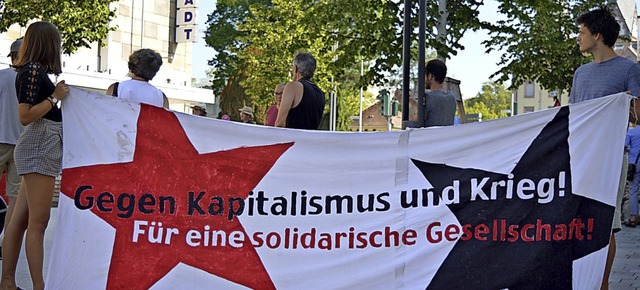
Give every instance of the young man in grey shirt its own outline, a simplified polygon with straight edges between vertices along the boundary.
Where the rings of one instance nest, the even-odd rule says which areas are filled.
[[[445,63],[439,60],[431,60],[426,64],[425,71],[425,87],[430,90],[425,95],[426,102],[425,117],[425,127],[454,125],[456,103],[455,97],[445,89],[443,83],[446,76],[447,70]]]
[[[578,68],[575,73],[570,95],[570,103],[576,103],[621,92],[628,92],[635,96],[640,96],[640,68],[638,64],[625,58],[618,56],[612,48],[616,41],[619,34],[620,26],[610,11],[606,8],[601,8],[586,13],[579,17],[577,21],[580,25],[578,40],[580,52],[589,52],[595,57],[593,61]],[[623,166],[617,196],[617,204],[612,227],[612,231],[605,271],[601,289],[608,289],[608,280],[616,250],[615,237],[614,233],[620,230],[621,226],[620,205],[625,185],[626,169],[626,158]],[[622,155],[624,148],[619,148]]]

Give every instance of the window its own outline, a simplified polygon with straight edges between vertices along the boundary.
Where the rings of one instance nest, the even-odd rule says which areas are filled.
[[[614,46],[614,50],[617,51],[622,50],[624,46],[622,44],[618,44]]]
[[[524,106],[523,110],[525,114],[526,113],[534,112],[534,107],[532,106]]]
[[[535,95],[535,88],[533,83],[531,83],[527,82],[526,84],[525,82],[525,90],[524,97],[527,98],[533,98]]]

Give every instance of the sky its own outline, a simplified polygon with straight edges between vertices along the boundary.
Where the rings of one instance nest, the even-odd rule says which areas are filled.
[[[485,32],[467,32],[460,42],[466,49],[447,60],[448,72],[448,76],[461,81],[460,88],[464,99],[474,97],[480,91],[484,82],[490,81],[490,75],[497,71],[499,68],[497,64],[500,61],[501,51],[494,51],[488,54],[485,53],[485,49],[480,43],[489,37]],[[200,30],[200,38],[198,42],[194,43],[193,52],[193,75],[196,79],[205,78],[206,76],[205,72],[208,68],[206,60],[212,59],[215,53],[212,48],[207,47],[203,38],[206,27],[205,23],[207,19],[207,15],[215,9],[215,1],[205,0],[197,2],[199,3],[197,19]],[[497,8],[497,2],[493,0],[487,0],[480,11],[480,17],[482,20],[495,19]],[[636,0],[636,6],[640,5],[640,0]]]
[[[215,52],[213,48],[207,47],[204,39],[206,28],[207,30],[206,22],[208,18],[208,15],[214,11],[216,2],[215,0],[202,0],[197,2],[198,7],[197,10],[196,19],[198,24],[199,32],[199,36],[193,45],[192,56],[192,76],[198,80],[206,77],[206,71],[210,68],[207,64],[207,61],[213,58]]]

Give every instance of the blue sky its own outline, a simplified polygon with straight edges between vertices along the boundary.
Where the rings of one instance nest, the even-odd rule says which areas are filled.
[[[498,70],[497,62],[499,61],[501,53],[496,50],[489,54],[485,54],[485,49],[480,43],[488,37],[486,33],[480,32],[467,32],[460,42],[465,46],[465,51],[459,51],[458,54],[447,61],[449,76],[461,81],[461,90],[464,98],[470,98],[475,96],[481,89],[483,83],[489,81],[489,76]],[[209,68],[204,60],[211,59],[214,55],[214,50],[206,46],[205,42],[202,38],[206,29],[207,14],[213,11],[215,7],[215,1],[207,0],[199,1],[198,16],[197,14],[200,31],[200,41],[194,44],[193,53],[193,76],[198,79],[206,77],[205,71]],[[495,18],[495,11],[497,11],[497,3],[493,0],[488,0],[480,11],[480,16],[483,20]],[[640,5],[640,0],[636,0],[636,5]]]
[[[205,71],[209,69],[206,61],[213,58],[215,52],[211,47],[207,47],[204,39],[206,28],[207,30],[206,22],[209,14],[214,11],[216,0],[203,0],[197,2],[198,6],[197,19],[200,37],[198,38],[198,42],[194,43],[192,57],[192,62],[193,66],[192,70],[192,74],[196,79],[205,78],[206,76]]]

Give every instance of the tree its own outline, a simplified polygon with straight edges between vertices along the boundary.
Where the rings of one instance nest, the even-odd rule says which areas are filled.
[[[245,90],[240,84],[245,75],[242,69],[236,71],[234,75],[230,76],[229,80],[225,86],[222,92],[220,100],[220,110],[221,108],[220,116],[227,114],[234,120],[240,120],[240,115],[238,110],[245,106],[246,102],[245,98]],[[256,114],[256,111],[254,107],[254,114]],[[254,120],[260,120],[259,118]]]
[[[205,42],[217,52],[217,55],[207,63],[213,67],[208,73],[212,80],[213,93],[217,95],[221,94],[226,84],[231,78],[240,69],[241,61],[236,54],[245,47],[246,43],[241,42],[239,38],[247,33],[238,30],[238,26],[251,17],[249,6],[255,4],[270,5],[271,1],[267,0],[217,0],[215,11],[208,15],[208,28],[205,32]]]
[[[439,26],[440,13],[438,5],[438,1],[426,1],[427,17],[426,42],[427,47],[433,48],[437,52],[437,56],[443,58],[449,58],[453,55],[456,55],[458,50],[464,50],[464,46],[460,44],[460,40],[468,30],[476,31],[482,27],[482,23],[478,17],[479,13],[477,9],[485,3],[481,0],[456,0],[458,1],[447,0],[447,22],[443,27],[445,31],[441,31],[430,28],[435,28]],[[417,14],[412,17],[414,20],[413,27],[418,27],[417,18]]]
[[[88,47],[91,43],[105,39],[109,31],[113,31],[117,27],[109,27],[110,21],[116,17],[115,10],[109,10],[109,4],[119,0],[95,0],[73,1],[56,1],[38,0],[34,1],[14,0],[5,0],[0,2],[0,32],[6,31],[11,25],[16,24],[22,26],[26,26],[31,20],[41,20],[50,22],[55,25],[61,33],[63,41],[62,46],[64,53],[71,54],[81,47]]]
[[[324,90],[328,97],[335,84],[338,95],[338,129],[348,129],[349,118],[357,112],[357,98],[359,98],[359,88],[375,80],[380,80],[384,76],[377,71],[390,68],[388,60],[392,59],[390,63],[398,63],[401,57],[401,50],[394,49],[400,42],[399,34],[395,30],[399,20],[394,16],[398,8],[393,3],[367,0],[355,2],[347,1],[321,1],[311,2],[298,0],[290,1],[272,0],[272,6],[257,4],[250,6],[252,17],[238,27],[247,34],[239,39],[249,44],[238,56],[248,65],[247,78],[243,83],[252,102],[260,107],[264,101],[270,102],[270,93],[276,83],[287,81],[291,68],[291,58],[296,51],[303,50],[310,52],[317,58],[317,68],[313,80]],[[364,77],[360,76],[360,60],[364,60],[369,64]]]
[[[579,66],[589,61],[579,50],[575,38],[579,28],[575,21],[578,16],[605,1],[588,0],[576,1],[550,1],[500,0],[499,12],[508,18],[499,21],[495,24],[483,23],[483,27],[487,28],[490,32],[491,38],[483,42],[487,48],[487,52],[500,48],[506,48],[499,63],[503,67],[491,76],[502,82],[511,79],[511,89],[516,88],[526,81],[535,81],[547,90],[569,90],[572,84],[572,78],[575,71]]]
[[[466,100],[465,112],[469,114],[476,113],[481,113],[483,120],[489,120],[506,117],[509,115],[505,112],[511,109],[511,92],[503,84],[492,82],[485,82],[482,87],[482,91],[478,93],[476,97]]]
[[[237,70],[240,63],[247,68],[247,76],[241,83],[246,90],[248,100],[259,108],[271,100],[271,91],[276,83],[286,81],[290,72],[292,55],[299,50],[307,50],[315,55],[319,63],[314,79],[328,95],[333,87],[331,81],[332,77],[338,93],[338,128],[347,129],[342,124],[349,124],[348,117],[357,114],[357,106],[351,106],[354,98],[359,98],[359,88],[371,85],[385,85],[401,66],[402,54],[402,1],[387,1],[371,0],[351,1],[347,0],[289,1],[278,0],[270,1],[238,1],[224,0],[218,2],[218,9],[209,18],[209,36],[206,42],[218,51],[226,51],[218,56],[210,63],[216,67],[212,73],[215,88],[221,88],[233,71]],[[450,10],[455,12],[448,14],[449,32],[444,43],[429,41],[427,46],[438,46],[446,56],[463,47],[457,43],[466,30],[478,28],[477,9],[482,1],[465,0],[460,2],[450,1]],[[367,64],[364,76],[359,77],[359,64],[363,59]],[[417,6],[414,2],[412,22],[417,27]],[[428,27],[435,27],[435,18],[428,18]],[[217,43],[209,42],[216,39]]]

